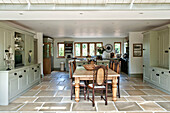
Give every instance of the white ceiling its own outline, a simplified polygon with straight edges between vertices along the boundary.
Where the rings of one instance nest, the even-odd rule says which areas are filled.
[[[90,37],[98,38],[104,38],[102,37],[108,38],[106,37],[113,38],[120,38],[127,37],[129,32],[134,32],[145,31],[155,27],[169,23],[170,21],[166,20],[18,20],[14,21],[11,22],[13,22],[27,27],[30,29],[35,30],[33,31],[43,32],[44,34],[45,35],[56,38],[92,38]]]

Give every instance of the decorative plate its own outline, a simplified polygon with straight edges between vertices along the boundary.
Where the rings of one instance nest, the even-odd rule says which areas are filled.
[[[112,52],[113,48],[114,47],[110,44],[107,44],[105,45],[106,49],[107,54],[108,53]]]

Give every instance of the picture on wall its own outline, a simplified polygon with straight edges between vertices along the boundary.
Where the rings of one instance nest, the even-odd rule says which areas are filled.
[[[139,44],[133,44],[133,57],[142,57],[143,55],[143,45],[138,43]]]

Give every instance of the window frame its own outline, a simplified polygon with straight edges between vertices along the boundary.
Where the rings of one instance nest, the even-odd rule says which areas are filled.
[[[63,42],[58,42],[57,45],[57,49],[58,47],[57,52],[58,50],[57,57],[58,58],[65,58],[65,43]],[[64,44],[64,56],[59,56],[59,44]]]
[[[121,53],[121,42],[114,42],[114,52],[116,57],[115,48],[115,44],[118,43],[120,44],[120,55]]]
[[[97,53],[97,48],[96,50],[97,46],[96,48],[97,43],[101,43],[102,47],[103,46],[103,42],[74,42],[74,56],[80,58],[84,58],[91,55],[89,55],[90,53],[90,44],[94,44],[95,52],[95,56]],[[83,44],[87,44],[87,56],[83,56],[82,45]],[[76,44],[80,44],[80,56],[76,56],[76,47],[75,49],[76,45],[75,47]]]

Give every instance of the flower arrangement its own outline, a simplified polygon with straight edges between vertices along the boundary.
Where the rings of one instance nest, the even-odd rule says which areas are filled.
[[[100,47],[96,50],[101,54],[103,54],[103,53],[106,49],[104,47]]]

